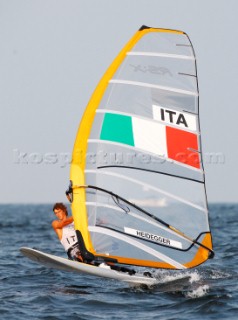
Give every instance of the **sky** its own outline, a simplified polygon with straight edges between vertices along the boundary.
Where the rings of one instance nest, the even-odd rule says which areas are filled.
[[[200,100],[200,117],[208,202],[238,202],[237,186],[238,176],[237,166],[238,152],[237,146],[238,128],[237,124],[238,112],[237,102],[238,98],[238,58],[238,33],[237,22],[238,2],[234,0],[117,0],[0,0],[0,172],[1,182],[0,203],[53,203],[57,201],[65,201],[65,191],[68,186],[71,154],[80,120],[86,105],[98,82],[115,57],[141,25],[181,30],[188,34],[193,44],[197,59]]]

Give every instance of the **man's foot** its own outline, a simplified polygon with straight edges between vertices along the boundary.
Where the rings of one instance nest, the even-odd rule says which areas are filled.
[[[105,269],[111,269],[110,266],[104,263],[102,263],[98,266]]]

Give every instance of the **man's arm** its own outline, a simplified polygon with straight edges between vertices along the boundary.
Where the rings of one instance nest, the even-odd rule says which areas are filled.
[[[72,215],[71,217],[67,217],[67,218],[61,221],[57,220],[55,220],[52,222],[52,226],[54,230],[61,229],[65,226],[73,222],[74,221]]]

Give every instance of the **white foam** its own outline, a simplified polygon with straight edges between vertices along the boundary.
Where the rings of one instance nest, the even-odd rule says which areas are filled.
[[[213,270],[211,275],[211,279],[222,279],[229,278],[231,275],[229,273],[218,270]]]
[[[198,298],[202,297],[206,295],[209,289],[209,286],[207,285],[203,285],[191,291],[186,293],[186,297],[194,299],[194,298]]]
[[[191,277],[190,278],[189,282],[191,283],[199,281],[201,278],[201,277],[197,271],[192,272],[187,274]]]
[[[201,277],[197,271],[190,272],[192,271],[180,272],[172,273],[172,274],[165,272],[161,272],[161,271],[154,275],[160,280],[160,283],[164,283],[168,282],[185,278],[189,277],[189,281],[190,283],[197,282],[202,279],[201,278]]]

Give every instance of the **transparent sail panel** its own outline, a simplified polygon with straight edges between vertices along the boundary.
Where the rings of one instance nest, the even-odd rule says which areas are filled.
[[[179,34],[162,32],[152,32],[147,34],[133,47],[132,51],[157,52],[171,54],[177,54],[189,56],[194,56],[191,44],[187,36],[183,34]]]
[[[197,246],[187,239],[169,229],[164,225],[162,220],[157,220],[148,215],[149,211],[139,209],[116,197],[100,191],[95,191],[94,196],[95,202],[91,201],[87,201],[87,205],[89,214],[89,231],[91,231],[92,237],[94,244],[95,250],[100,253],[119,256],[136,259],[145,259],[146,255],[148,260],[155,261],[162,261],[168,263],[172,263],[172,265],[181,268],[177,263],[183,263],[191,259]],[[157,207],[157,211],[162,207]],[[92,193],[90,197],[92,201]]]
[[[126,112],[130,112],[141,115],[145,116],[152,113],[152,105],[156,104],[160,105],[164,107],[174,107],[177,109],[186,110],[197,114],[198,107],[197,106],[197,96],[185,94],[181,92],[170,91],[159,88],[144,86],[122,83],[110,83],[106,92],[100,104],[99,109],[109,109],[121,111]]]
[[[123,175],[110,171],[100,170],[100,174],[95,177],[95,172],[87,172],[87,184],[92,185],[96,185],[106,190],[111,191],[148,212],[167,223],[172,225],[191,237],[193,238],[197,238],[201,232],[209,231],[206,205],[202,189],[197,186],[193,189],[198,191],[194,202],[194,192],[188,192],[188,194],[180,192],[174,188],[164,187],[164,184],[161,184],[160,188],[148,183],[145,183],[140,177],[138,171],[138,180],[127,175]],[[185,183],[183,184],[178,184],[177,186],[185,187]],[[99,203],[104,203],[103,199],[100,199]],[[117,187],[119,183],[124,187]],[[156,178],[161,179],[160,175]],[[105,202],[109,204],[108,200]],[[130,216],[129,218],[133,220]]]
[[[138,82],[155,85],[162,86],[170,88],[171,91],[176,90],[185,90],[192,95],[192,94],[196,95],[197,93],[196,71],[195,69],[194,60],[189,60],[183,59],[162,57],[156,56],[147,56],[142,54],[133,56],[129,55],[125,60],[120,68],[113,78],[113,80],[121,80]]]

